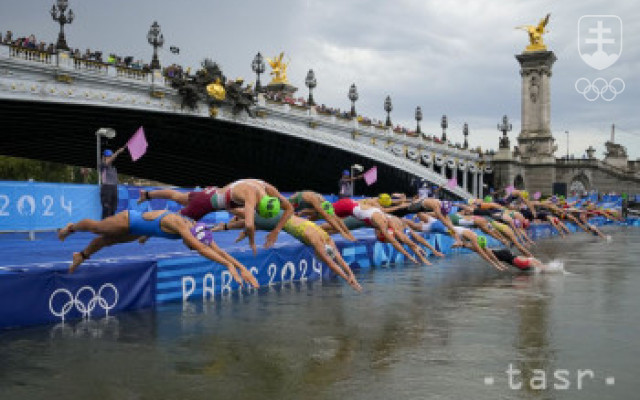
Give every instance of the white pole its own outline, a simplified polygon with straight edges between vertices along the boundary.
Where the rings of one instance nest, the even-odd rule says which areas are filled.
[[[96,169],[98,177],[98,185],[101,185],[101,175],[100,171],[101,155],[101,135],[97,133],[96,132],[97,142],[96,146],[97,152],[97,160]]]

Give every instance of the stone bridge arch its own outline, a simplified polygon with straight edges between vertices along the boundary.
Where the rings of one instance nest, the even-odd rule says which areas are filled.
[[[570,195],[575,194],[581,194],[589,190],[591,186],[589,178],[583,171],[573,177],[569,182],[568,187],[568,191]]]

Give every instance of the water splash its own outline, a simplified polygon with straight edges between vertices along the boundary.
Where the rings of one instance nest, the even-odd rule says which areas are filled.
[[[540,269],[536,269],[536,273],[537,272],[548,274],[556,274],[569,275],[570,273],[565,270],[564,267],[564,262],[560,260],[552,260],[546,264],[546,268],[544,270]]]

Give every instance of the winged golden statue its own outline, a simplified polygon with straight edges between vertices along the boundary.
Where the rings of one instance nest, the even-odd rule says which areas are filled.
[[[525,49],[526,52],[541,51],[546,50],[547,48],[543,41],[543,34],[549,32],[545,29],[549,21],[550,17],[550,12],[543,19],[541,19],[537,26],[533,25],[522,25],[515,28],[516,29],[524,30],[528,32],[530,43]]]
[[[281,52],[280,55],[272,59],[270,58],[266,58],[273,71],[270,74],[274,76],[270,84],[287,84],[289,83],[287,79],[286,71],[289,63],[283,63],[284,52]]]

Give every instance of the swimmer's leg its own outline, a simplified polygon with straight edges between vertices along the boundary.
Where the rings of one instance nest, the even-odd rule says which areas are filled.
[[[140,196],[138,200],[138,205],[145,201],[153,199],[161,199],[172,200],[178,203],[183,206],[186,206],[188,203],[188,192],[182,192],[170,189],[163,189],[159,190],[148,191],[140,190]]]
[[[125,234],[127,235],[103,235],[96,237],[80,252],[73,252],[73,259],[68,271],[72,273],[76,270],[78,266],[82,264],[85,260],[90,258],[94,254],[103,248],[111,246],[115,244],[131,242],[139,238],[141,236]]]

